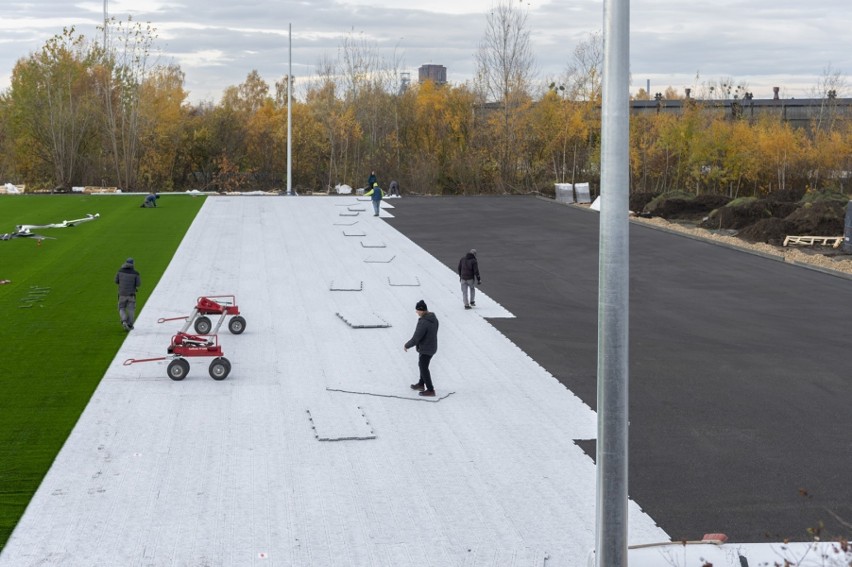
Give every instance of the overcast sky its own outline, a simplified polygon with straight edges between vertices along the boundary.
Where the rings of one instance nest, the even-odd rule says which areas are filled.
[[[270,84],[286,75],[288,63],[288,24],[292,24],[292,71],[298,80],[315,74],[320,57],[336,58],[342,39],[349,34],[376,46],[387,62],[398,58],[416,81],[418,66],[431,63],[446,66],[449,81],[456,84],[471,79],[491,0],[109,0],[109,14],[123,21],[130,15],[157,28],[161,62],[177,62],[184,72],[191,101],[218,101],[225,87],[241,83],[253,68]],[[702,85],[729,78],[746,85],[756,98],[771,98],[773,85],[781,87],[781,97],[808,97],[829,68],[851,82],[852,73],[852,7],[849,0],[632,0],[631,5],[631,67],[633,92],[650,84],[652,94],[670,86],[682,93],[685,86],[699,92]],[[4,0],[0,7],[0,89],[7,89],[15,61],[42,47],[45,41],[71,24],[88,37],[98,37],[104,8],[103,0]],[[527,11],[539,79],[553,79],[563,73],[577,44],[602,28],[603,0],[522,0],[515,5]],[[848,87],[837,94],[852,96]]]

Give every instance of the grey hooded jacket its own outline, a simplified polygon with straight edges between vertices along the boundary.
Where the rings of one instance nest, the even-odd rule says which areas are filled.
[[[140,275],[134,268],[133,264],[125,262],[115,276],[115,283],[118,284],[118,292],[119,296],[134,296],[141,285],[141,280]]]

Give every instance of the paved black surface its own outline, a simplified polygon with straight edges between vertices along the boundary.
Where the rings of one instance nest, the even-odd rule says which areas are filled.
[[[734,541],[809,540],[808,529],[824,524],[823,536],[850,535],[852,520],[852,392],[850,386],[852,339],[852,281],[700,241],[633,224],[630,229],[630,496],[675,539],[695,539],[708,532],[724,532]],[[455,271],[460,256],[476,247],[483,279],[482,290],[516,315],[516,319],[491,319],[492,324],[595,409],[599,214],[528,197],[405,197],[397,201],[389,223]]]

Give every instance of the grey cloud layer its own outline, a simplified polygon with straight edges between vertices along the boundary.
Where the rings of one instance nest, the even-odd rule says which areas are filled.
[[[450,81],[461,82],[471,78],[475,66],[474,57],[485,24],[485,14],[455,15],[437,14],[414,8],[425,3],[400,0],[388,8],[354,6],[325,0],[300,2],[265,0],[242,2],[216,0],[150,3],[154,11],[143,12],[144,1],[113,2],[112,15],[124,20],[129,9],[136,20],[149,21],[161,31],[158,43],[166,60],[173,58],[184,69],[192,100],[217,100],[226,86],[239,84],[253,68],[271,83],[287,73],[287,25],[293,23],[293,73],[299,77],[312,75],[321,56],[336,58],[341,39],[350,33],[374,43],[387,61],[397,56],[416,79],[416,69],[425,62],[446,65]],[[846,74],[852,73],[852,13],[846,0],[817,0],[807,3],[777,0],[683,2],[671,0],[634,0],[631,4],[631,66],[634,83],[639,87],[652,77],[654,91],[693,85],[697,72],[703,81],[729,77],[748,83],[757,96],[771,96],[771,86],[779,82],[791,96],[805,96],[796,90],[814,85],[827,65]],[[15,60],[41,47],[48,38],[70,24],[88,36],[96,36],[102,3],[31,2],[0,5],[0,87],[5,88]],[[602,2],[590,0],[540,2],[530,1],[529,25],[541,78],[555,78],[563,72],[577,43],[602,28]]]

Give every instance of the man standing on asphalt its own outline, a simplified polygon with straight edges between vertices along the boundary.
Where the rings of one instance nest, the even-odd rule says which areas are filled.
[[[115,282],[118,286],[118,309],[122,325],[126,331],[132,330],[135,319],[136,293],[141,284],[140,274],[135,270],[133,258],[128,258],[117,273],[115,277]]]
[[[431,359],[437,351],[437,336],[439,324],[438,320],[434,313],[429,312],[426,304],[422,299],[417,302],[415,309],[419,317],[413,337],[403,346],[406,353],[410,347],[416,347],[419,354],[418,367],[419,365],[420,378],[418,382],[410,385],[411,389],[418,391],[420,396],[434,397],[435,393],[429,368]]]
[[[472,249],[459,261],[458,270],[460,278],[462,295],[465,309],[471,309],[475,304],[475,284],[481,284],[481,280],[476,255],[476,249]]]

